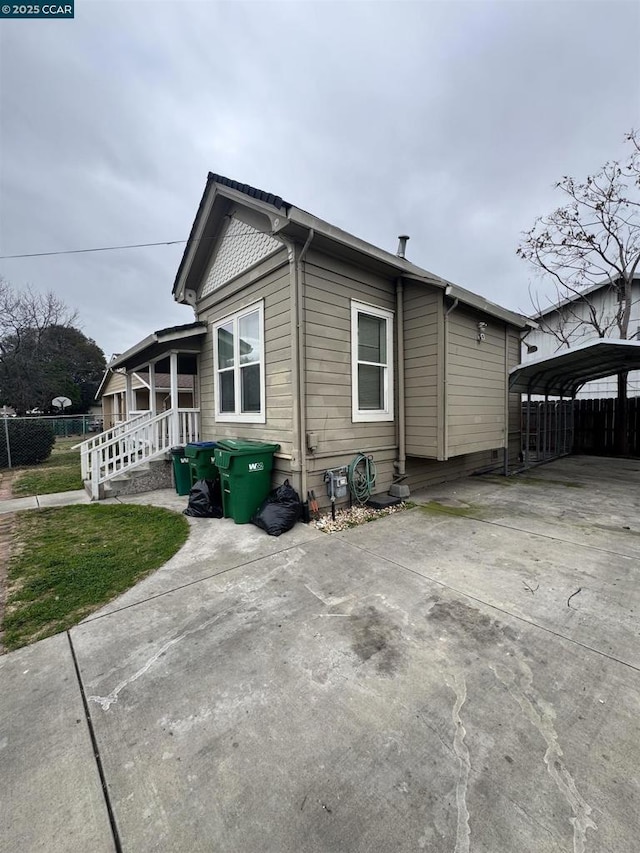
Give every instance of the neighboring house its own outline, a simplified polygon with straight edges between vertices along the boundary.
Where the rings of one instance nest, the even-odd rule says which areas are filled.
[[[529,332],[523,341],[522,362],[549,356],[575,346],[579,346],[603,337],[619,339],[619,331],[615,321],[619,307],[618,293],[607,279],[604,283],[587,287],[572,299],[566,299],[542,312],[535,318],[540,327]],[[586,383],[576,395],[577,399],[617,398],[617,377],[612,377]],[[632,284],[631,312],[627,339],[640,340],[640,274]],[[628,377],[628,396],[640,396],[640,371],[631,371]],[[592,315],[603,332],[600,336],[594,327],[586,323]]]
[[[238,437],[279,443],[274,478],[278,483],[288,477],[303,498],[312,487],[318,496],[325,494],[324,473],[349,464],[357,453],[371,455],[378,469],[377,492],[385,492],[396,478],[415,488],[499,464],[508,445],[515,459],[519,450],[519,395],[512,395],[511,435],[509,426],[507,370],[519,361],[520,335],[532,322],[405,260],[403,239],[398,256],[377,248],[268,193],[210,173],[173,287],[174,300],[193,307],[196,322],[156,332],[111,362],[112,382],[125,381],[124,395],[133,400],[141,388],[136,377],[147,376],[146,387],[157,386],[159,374],[169,374],[169,412],[161,414],[157,403],[149,413],[161,436],[150,452],[159,455],[169,446],[196,434],[202,440]],[[194,405],[185,413],[179,394],[181,372],[193,379]]]
[[[124,422],[129,418],[151,411],[150,370],[134,371],[131,377],[131,386],[132,396],[131,403],[127,404],[126,373],[125,369],[108,366],[95,397],[101,404],[97,409],[97,414],[101,416],[105,430]],[[170,374],[155,371],[155,382],[156,412],[167,411],[171,405]],[[178,406],[182,408],[195,408],[195,383],[193,375],[178,374]],[[113,355],[110,364],[118,357]]]

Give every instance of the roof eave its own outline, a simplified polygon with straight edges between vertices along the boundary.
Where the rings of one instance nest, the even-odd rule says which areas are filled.
[[[206,333],[208,327],[204,324],[189,324],[189,328],[181,329],[177,328],[169,332],[162,331],[153,333],[142,340],[113,360],[109,366],[112,370],[121,367],[125,367],[135,362],[136,367],[142,363],[138,360],[145,351],[156,345],[171,344],[190,339],[203,337]]]
[[[436,287],[469,306],[502,320],[520,329],[537,328],[536,322],[518,313],[510,311],[427,270],[416,265],[405,259],[377,247],[298,208],[291,207],[286,218],[282,222],[278,230],[284,230],[289,222],[299,225],[306,229],[313,229],[315,233],[321,234],[331,240],[377,260],[388,267],[390,271],[398,276]]]
[[[198,208],[173,287],[173,297],[178,302],[186,302],[186,291],[191,268],[195,258],[199,243],[216,199],[222,197],[230,201],[253,208],[268,217],[274,235],[297,229],[312,230],[332,242],[371,259],[386,268],[393,275],[407,278],[447,291],[451,296],[472,307],[520,329],[537,328],[536,322],[520,314],[504,308],[433,273],[351,234],[301,209],[282,201],[278,206],[227,184],[219,182],[220,177],[209,172],[206,186]]]

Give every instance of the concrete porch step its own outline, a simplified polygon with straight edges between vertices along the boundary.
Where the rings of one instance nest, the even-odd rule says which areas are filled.
[[[116,473],[112,478],[101,485],[99,498],[100,500],[121,495],[137,494],[161,488],[167,488],[172,486],[171,462],[164,455],[151,459],[131,469]],[[91,494],[91,482],[85,481],[85,489]]]

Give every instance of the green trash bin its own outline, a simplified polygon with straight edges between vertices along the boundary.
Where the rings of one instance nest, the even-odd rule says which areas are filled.
[[[173,465],[174,482],[176,493],[181,496],[188,495],[191,487],[191,483],[190,460],[185,456],[185,446],[176,446],[171,448],[171,452]]]
[[[220,475],[224,517],[233,519],[238,524],[248,523],[256,510],[271,491],[271,474],[273,466],[273,456],[281,445],[250,440],[234,439],[219,440],[215,452],[215,461]]]
[[[193,442],[186,445],[185,450],[185,456],[188,458],[190,470],[191,486],[197,481],[202,479],[213,481],[217,478],[217,467],[215,462],[214,453],[217,443],[213,441],[203,441],[201,442]]]

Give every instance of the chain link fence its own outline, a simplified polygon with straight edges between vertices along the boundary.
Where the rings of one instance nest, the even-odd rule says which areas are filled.
[[[39,416],[17,417],[6,416],[0,417],[0,469],[9,469],[39,462],[43,453],[47,456],[51,446],[56,439],[63,438],[75,439],[79,442],[102,430],[102,419],[93,415]]]

